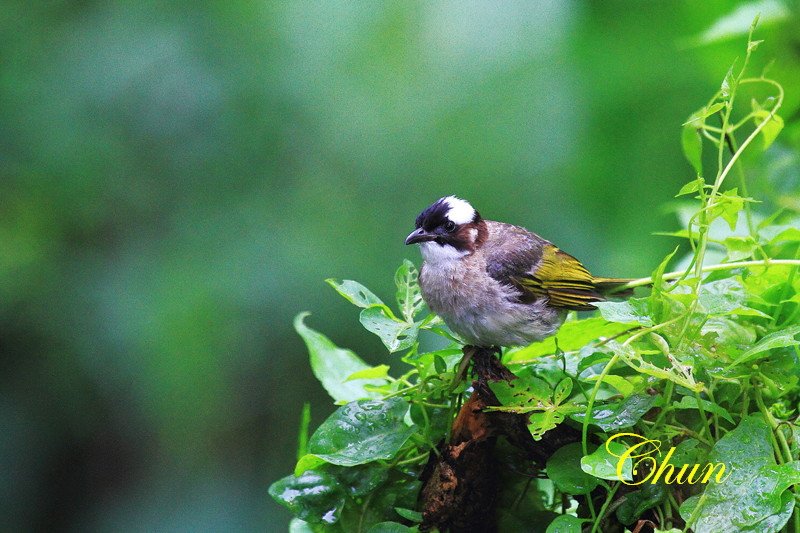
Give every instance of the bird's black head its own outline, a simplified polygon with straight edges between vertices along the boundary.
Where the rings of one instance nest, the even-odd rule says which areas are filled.
[[[438,200],[420,213],[415,222],[416,229],[406,239],[405,244],[422,243],[435,243],[440,246],[451,246],[459,251],[472,251],[481,232],[480,228],[482,220],[479,213],[466,201],[452,196],[448,196]]]

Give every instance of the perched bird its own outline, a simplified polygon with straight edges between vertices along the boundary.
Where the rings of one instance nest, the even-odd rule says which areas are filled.
[[[592,303],[604,300],[608,292],[621,286],[630,280],[595,277],[576,259],[541,237],[521,227],[484,219],[467,201],[451,196],[438,199],[417,217],[414,231],[405,239],[405,245],[419,243],[424,260],[419,279],[422,296],[432,311],[439,315],[449,327],[469,344],[482,347],[525,345],[554,334],[564,321],[568,310],[594,310]]]

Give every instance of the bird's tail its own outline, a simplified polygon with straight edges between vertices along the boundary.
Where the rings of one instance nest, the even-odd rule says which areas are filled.
[[[633,288],[625,288],[625,285],[635,280],[632,279],[593,277],[593,281],[596,291],[604,297],[619,297],[623,298],[631,296],[633,293]]]

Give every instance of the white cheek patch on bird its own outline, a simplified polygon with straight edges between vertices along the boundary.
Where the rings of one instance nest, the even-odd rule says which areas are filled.
[[[454,247],[448,244],[439,244],[435,242],[422,242],[420,246],[423,257],[426,262],[437,265],[441,265],[453,262],[465,256],[468,252],[458,250]]]
[[[454,196],[449,196],[444,199],[444,201],[448,206],[447,218],[456,224],[466,224],[472,222],[476,214],[475,210],[470,203]]]

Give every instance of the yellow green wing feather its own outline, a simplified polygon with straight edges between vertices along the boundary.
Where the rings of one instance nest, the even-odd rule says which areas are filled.
[[[517,279],[517,285],[524,291],[536,297],[546,297],[553,306],[574,310],[590,310],[596,308],[590,304],[604,299],[597,289],[596,280],[577,259],[554,246],[549,244],[544,247],[542,258],[535,270],[523,277]]]

